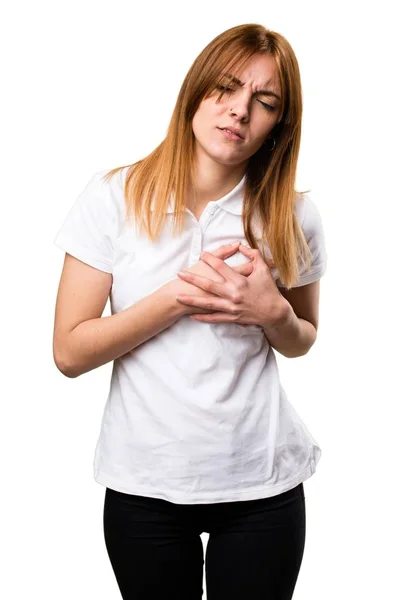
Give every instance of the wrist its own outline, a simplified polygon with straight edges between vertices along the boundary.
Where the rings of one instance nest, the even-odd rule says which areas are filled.
[[[170,305],[174,315],[179,318],[187,314],[189,307],[181,303],[176,299],[177,295],[178,295],[184,292],[180,288],[183,283],[181,279],[175,278],[164,285],[161,289],[162,292],[166,297]]]

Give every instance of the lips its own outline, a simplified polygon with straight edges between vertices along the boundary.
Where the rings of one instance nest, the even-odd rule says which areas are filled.
[[[221,130],[229,133],[234,135],[238,137],[238,139],[244,139],[244,138],[239,131],[231,127],[228,128],[226,127],[222,128],[218,128]]]

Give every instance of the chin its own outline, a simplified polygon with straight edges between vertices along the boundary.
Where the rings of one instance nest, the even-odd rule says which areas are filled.
[[[209,158],[214,161],[223,165],[230,166],[235,166],[243,162],[243,159],[238,158],[234,157],[230,157],[217,154],[213,155],[214,154],[208,154]]]
[[[227,151],[226,148],[216,146],[209,148],[208,145],[202,145],[199,141],[199,146],[203,153],[212,160],[220,163],[226,165],[235,165],[247,159],[244,157],[237,156],[230,148]]]

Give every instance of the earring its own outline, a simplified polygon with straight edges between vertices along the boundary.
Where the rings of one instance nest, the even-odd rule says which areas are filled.
[[[276,143],[276,139],[274,138],[272,138],[273,142],[273,145],[271,149],[270,148],[270,152],[271,150],[272,152],[275,147]],[[269,137],[267,138],[265,143],[267,143],[269,139],[270,140],[271,138]]]

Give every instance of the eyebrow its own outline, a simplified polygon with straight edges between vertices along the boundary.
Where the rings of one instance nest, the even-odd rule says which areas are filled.
[[[273,91],[271,90],[261,90],[257,91],[258,94],[262,94],[268,96],[272,96],[276,97],[279,101],[281,100],[280,96]],[[229,73],[227,73],[224,75],[232,81],[230,82],[233,82],[242,87],[244,86],[244,83],[243,83],[236,77]]]

